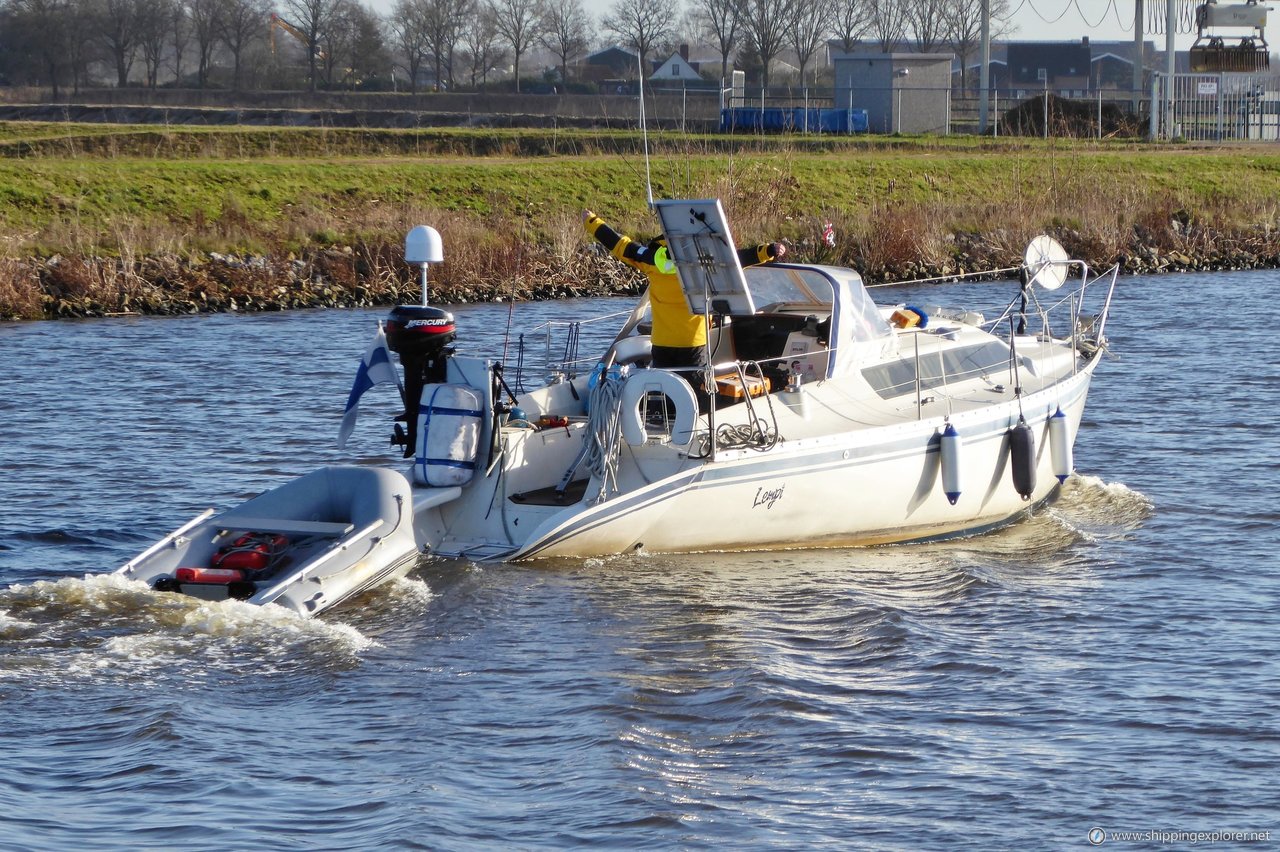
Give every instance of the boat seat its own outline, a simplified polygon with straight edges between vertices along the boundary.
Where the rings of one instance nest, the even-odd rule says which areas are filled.
[[[353,528],[353,524],[340,522],[324,522],[287,519],[267,519],[244,516],[227,515],[219,519],[219,528],[225,530],[276,533],[284,535],[308,535],[341,536],[350,532]]]

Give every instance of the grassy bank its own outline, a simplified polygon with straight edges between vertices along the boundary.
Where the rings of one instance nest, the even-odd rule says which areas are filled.
[[[376,131],[122,128],[14,123],[0,126],[0,316],[26,318],[133,311],[166,312],[388,302],[413,291],[413,274],[399,262],[403,233],[414,224],[432,224],[444,233],[447,263],[432,277],[441,301],[609,292],[633,283],[584,248],[577,212],[588,205],[628,231],[650,234],[655,226],[645,208],[642,140],[634,133],[526,131]],[[1280,150],[959,138],[866,140],[697,137],[668,134],[651,138],[655,196],[721,197],[740,240],[784,238],[795,243],[798,258],[853,265],[873,280],[944,274],[1015,263],[1030,237],[1047,230],[1096,267],[1119,261],[1132,270],[1273,265],[1280,261]],[[837,246],[829,250],[818,238],[828,220],[836,226]]]

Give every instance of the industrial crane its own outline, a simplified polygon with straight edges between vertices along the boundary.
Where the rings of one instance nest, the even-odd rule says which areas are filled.
[[[306,48],[310,48],[310,41],[302,30],[273,12],[270,16],[269,39],[272,54],[276,54],[276,29],[282,30],[290,35]],[[315,54],[317,59],[324,59],[325,53],[317,49]]]

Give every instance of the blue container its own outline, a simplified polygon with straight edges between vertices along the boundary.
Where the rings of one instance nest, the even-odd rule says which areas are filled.
[[[730,107],[722,109],[720,127],[721,131],[838,133],[843,134],[867,132],[869,125],[867,110],[858,109],[807,108],[801,107],[791,108]]]

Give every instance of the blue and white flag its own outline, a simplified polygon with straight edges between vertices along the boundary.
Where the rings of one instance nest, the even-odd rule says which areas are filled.
[[[338,448],[344,447],[356,424],[359,400],[366,391],[377,384],[388,383],[395,384],[403,393],[398,374],[393,364],[381,323],[379,324],[374,340],[363,357],[359,367],[347,402],[338,437]]]

